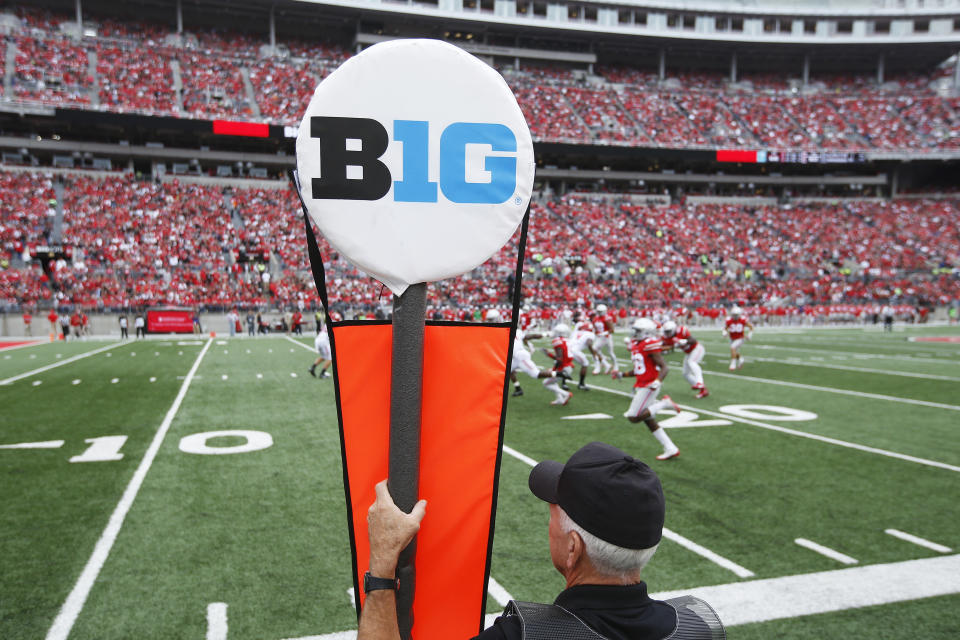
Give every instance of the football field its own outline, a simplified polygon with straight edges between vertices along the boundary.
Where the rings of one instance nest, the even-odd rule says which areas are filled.
[[[672,368],[663,388],[682,408],[658,416],[683,453],[676,461],[655,462],[660,446],[644,427],[625,420],[632,381],[589,376],[590,391],[577,391],[567,407],[549,406],[552,394],[521,373],[524,396],[509,399],[487,612],[496,613],[507,598],[550,602],[565,585],[549,561],[546,507],[526,489],[530,465],[545,458],[562,460],[591,439],[609,442],[650,463],[661,475],[667,502],[667,532],[644,577],[653,594],[696,593],[716,606],[732,638],[960,638],[960,328],[940,326],[881,331],[876,328],[761,330],[744,347],[745,367],[730,372],[726,341],[717,329],[692,330],[704,344],[708,398],[697,401],[681,374],[678,354],[666,357]],[[154,338],[138,341],[86,341],[0,349],[0,638],[279,640],[345,640],[355,635],[350,554],[332,379],[311,378],[312,337],[278,338]],[[618,335],[618,356],[628,355]]]

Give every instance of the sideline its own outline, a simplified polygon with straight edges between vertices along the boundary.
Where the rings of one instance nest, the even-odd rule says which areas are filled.
[[[49,341],[35,340],[28,340],[9,342],[0,340],[0,352],[6,352],[24,348],[38,346],[46,344],[53,344]]]
[[[681,409],[692,411],[700,414],[704,414],[787,434],[871,453],[956,472],[960,472],[960,466],[958,466],[881,449],[797,430],[766,423],[725,413],[708,410],[701,407],[680,404]],[[627,397],[632,397],[631,393],[590,384],[589,388]]]
[[[96,354],[105,351],[128,344],[133,344],[132,340],[131,342],[118,342],[87,352],[82,353],[37,369],[5,379],[0,381],[0,386],[8,385],[18,380],[26,378],[55,368]]]
[[[305,349],[315,354],[317,353],[313,348],[295,339],[288,335],[285,335],[284,338],[300,347]]]
[[[747,376],[741,374],[727,373],[704,369],[703,373],[715,376],[746,380],[756,382],[784,386],[857,397],[874,399],[956,411],[960,411],[960,406],[880,394],[812,385],[800,383]]]
[[[814,362],[790,360],[786,360],[754,356],[749,359],[752,361],[773,363],[787,365],[802,366],[868,373],[902,377],[907,377],[958,382],[960,382],[960,377],[956,377],[930,374],[880,369],[855,367],[843,365],[831,364],[824,362]]]
[[[678,590],[651,594],[654,599],[666,599],[688,594],[703,598],[716,610],[726,627],[838,611],[960,593],[960,555],[947,556],[859,567],[713,586]]]
[[[117,538],[126,516],[134,501],[173,421],[176,416],[199,366],[212,343],[212,339],[208,339],[189,371],[177,395],[162,422],[109,520],[104,532],[98,540],[91,556],[53,623],[46,636],[46,640],[66,640]]]

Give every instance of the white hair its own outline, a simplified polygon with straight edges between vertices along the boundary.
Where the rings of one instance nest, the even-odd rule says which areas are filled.
[[[618,578],[626,584],[634,580],[653,556],[660,544],[644,549],[631,549],[620,547],[605,541],[585,530],[573,520],[563,509],[559,508],[559,525],[564,534],[574,530],[583,540],[586,553],[595,569],[602,574]]]

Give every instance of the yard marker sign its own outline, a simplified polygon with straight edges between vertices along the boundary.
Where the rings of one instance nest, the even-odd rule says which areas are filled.
[[[422,495],[430,507],[417,538],[400,558],[398,617],[403,638],[469,637],[482,629],[491,548],[509,362],[516,325],[528,209],[535,169],[531,135],[514,96],[499,73],[455,46],[436,40],[400,40],[374,45],[341,66],[318,86],[298,130],[296,184],[304,206],[308,249],[332,344],[357,607],[364,601],[360,581],[368,562],[366,511],[374,499],[374,484],[385,477],[396,504],[408,512]],[[460,275],[484,263],[507,243],[522,223],[511,323],[483,324],[425,322],[426,283]],[[313,234],[311,220],[335,249],[359,268],[377,278],[395,294],[392,322],[330,322],[322,260]]]

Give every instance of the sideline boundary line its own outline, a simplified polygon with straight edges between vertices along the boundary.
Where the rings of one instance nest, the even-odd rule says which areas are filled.
[[[0,352],[4,353],[10,351],[31,347],[39,346],[53,343],[49,341],[44,341],[39,339],[37,340],[23,341],[23,344],[13,344],[6,346],[0,348]]]
[[[885,456],[960,473],[960,466],[957,466],[877,448],[801,431],[720,412],[713,411],[694,406],[680,404],[681,409],[727,419],[745,424],[800,437]],[[590,388],[628,397],[632,397],[631,393],[590,384]]]
[[[750,357],[751,361],[772,363],[797,366],[802,366],[840,370],[903,377],[907,377],[936,380],[960,382],[960,377],[946,376],[912,372],[897,371],[869,368],[864,368],[833,364],[829,364],[825,362],[816,362],[794,361],[770,358],[758,357]]]
[[[307,345],[299,341],[288,335],[285,335],[284,338],[300,347],[305,349],[315,354],[318,353],[314,349]]]
[[[746,380],[756,382],[823,392],[902,403],[955,411],[960,411],[960,406],[880,394],[843,389],[839,389],[786,381],[769,379],[715,371],[704,369],[704,374]]]
[[[178,412],[198,368],[213,341],[209,338],[189,371],[180,389],[110,518],[103,533],[96,543],[92,554],[54,621],[46,636],[46,640],[66,640],[70,633],[102,568],[105,563],[116,540],[126,517],[135,499],[171,425]]]
[[[744,578],[754,577],[755,573],[712,551],[665,527],[663,527],[663,537],[668,539],[712,562],[732,572],[739,577]],[[532,467],[538,464],[535,460],[503,444],[504,452]]]
[[[41,367],[37,369],[2,380],[0,380],[0,386],[8,385],[18,380],[26,378],[87,357],[94,355],[98,353],[129,344],[133,344],[133,342],[117,342],[100,348],[79,354],[63,360]]]

